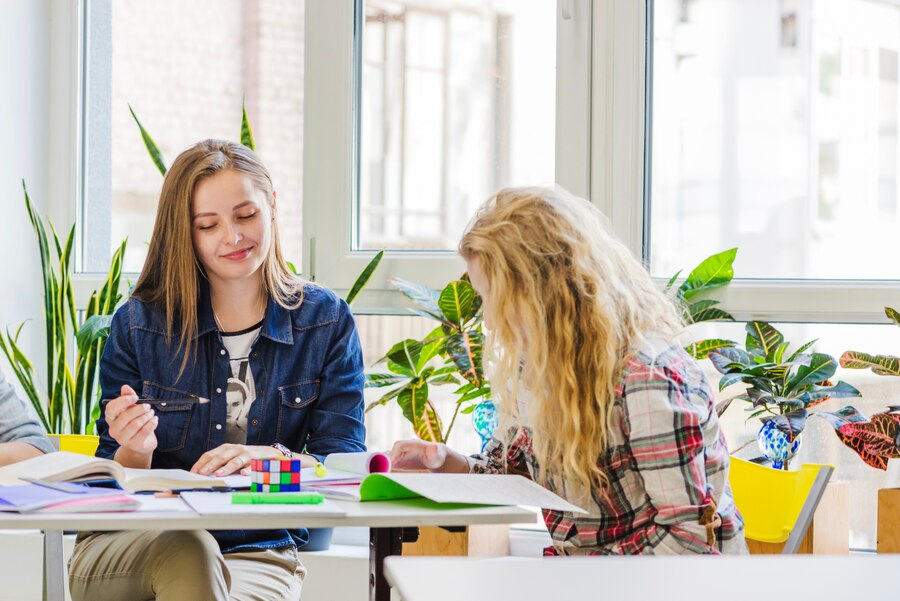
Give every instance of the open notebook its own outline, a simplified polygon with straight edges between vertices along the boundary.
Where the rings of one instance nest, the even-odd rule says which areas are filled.
[[[178,469],[143,469],[125,468],[115,461],[63,451],[59,451],[36,457],[0,468],[0,485],[11,485],[24,484],[22,477],[39,479],[51,482],[81,482],[105,479],[113,479],[123,489],[134,492],[139,491],[161,491],[176,488],[210,488],[227,486],[226,481]]]
[[[514,475],[480,474],[440,474],[413,472],[391,472],[391,461],[385,453],[343,453],[328,455],[325,462],[328,472],[323,476],[316,476],[312,469],[303,469],[301,476],[302,489],[317,491],[332,498],[362,501],[376,501],[423,498],[439,503],[482,505],[527,505],[578,513],[586,512],[525,477]]]

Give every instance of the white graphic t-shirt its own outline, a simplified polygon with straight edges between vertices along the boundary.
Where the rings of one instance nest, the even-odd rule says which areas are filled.
[[[252,373],[249,362],[250,350],[261,329],[262,321],[251,328],[236,332],[221,332],[224,345],[228,351],[230,360],[231,376],[228,380],[226,395],[227,410],[226,415],[226,429],[225,436],[226,442],[234,444],[246,444],[247,436],[247,418],[252,404],[256,397],[255,387]]]

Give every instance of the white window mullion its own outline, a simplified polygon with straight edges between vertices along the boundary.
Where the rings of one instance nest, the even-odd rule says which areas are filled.
[[[556,182],[573,194],[585,198],[591,198],[591,108],[592,63],[591,58],[592,12],[592,3],[588,0],[559,0],[557,8],[557,87],[556,128]]]
[[[593,11],[592,85],[591,160],[590,198],[608,217],[614,231],[639,258],[643,253],[645,134],[646,58],[647,8],[644,2],[629,0],[612,0],[594,4]]]

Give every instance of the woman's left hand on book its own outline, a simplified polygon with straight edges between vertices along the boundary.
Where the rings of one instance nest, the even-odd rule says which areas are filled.
[[[239,473],[246,475],[250,473],[250,463],[252,459],[262,459],[281,456],[278,450],[269,446],[247,445],[226,443],[203,454],[197,461],[191,469],[192,472],[219,477]]]

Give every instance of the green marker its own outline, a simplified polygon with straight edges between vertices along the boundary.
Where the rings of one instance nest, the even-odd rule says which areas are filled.
[[[265,493],[243,492],[232,493],[232,504],[318,504],[323,502],[324,498],[322,494],[314,492]]]

